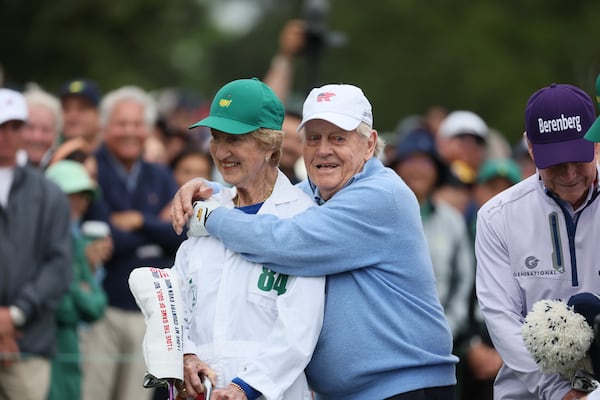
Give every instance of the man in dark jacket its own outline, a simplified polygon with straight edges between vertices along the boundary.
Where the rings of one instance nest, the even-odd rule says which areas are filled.
[[[92,204],[88,213],[88,219],[103,220],[110,223],[114,246],[112,258],[105,263],[106,274],[103,285],[108,297],[108,307],[103,318],[92,325],[83,340],[84,366],[83,400],[116,400],[149,398],[153,393],[143,388],[142,384],[146,368],[142,354],[142,343],[145,330],[144,317],[137,306],[127,284],[130,271],[139,266],[172,267],[175,253],[184,238],[176,235],[171,226],[167,208],[178,187],[167,167],[145,162],[142,157],[144,144],[156,119],[156,108],[151,97],[142,89],[130,86],[121,88],[107,94],[101,101],[100,110],[101,125],[104,142],[96,153],[98,168],[98,181],[102,195],[100,200]]]
[[[55,307],[68,286],[71,276],[70,212],[68,200],[56,185],[45,178],[42,173],[33,167],[17,165],[16,156],[28,112],[24,97],[18,92],[7,89],[0,89],[0,399],[46,399],[50,378],[50,357],[55,353]]]

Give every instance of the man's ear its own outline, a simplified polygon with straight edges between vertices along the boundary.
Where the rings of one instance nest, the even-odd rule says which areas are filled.
[[[526,131],[523,132],[523,136],[525,139],[527,144],[528,152],[530,156],[531,159],[534,160],[533,152],[531,143],[527,137],[527,135]]]
[[[375,152],[376,147],[379,139],[377,131],[373,129],[371,132],[371,135],[368,139],[368,146],[367,159],[364,161],[368,161],[368,159],[372,158]]]

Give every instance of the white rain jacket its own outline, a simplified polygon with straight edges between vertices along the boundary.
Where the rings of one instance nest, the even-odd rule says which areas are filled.
[[[237,254],[225,249],[222,242],[212,237],[191,237],[184,242],[178,251],[174,267],[180,275],[183,300],[185,304],[184,319],[184,353],[194,353],[217,372],[217,387],[224,387],[236,376],[261,392],[266,399],[312,399],[303,370],[310,360],[322,326],[324,307],[325,277],[296,277],[279,274],[243,259]],[[258,214],[273,214],[283,218],[288,218],[314,205],[311,199],[299,189],[295,188],[280,171],[273,192],[260,209]],[[212,197],[227,207],[232,208],[236,189],[224,189]]]
[[[504,362],[495,383],[494,399],[561,399],[570,389],[569,382],[557,374],[542,374],[523,343],[521,330],[525,317],[536,301],[543,299],[560,299],[567,301],[572,295],[582,292],[600,293],[600,259],[597,254],[600,241],[600,203],[597,185],[591,190],[585,203],[577,211],[575,218],[545,190],[537,173],[491,199],[478,212],[476,241],[477,273],[476,277],[477,295],[489,332],[496,348]]]

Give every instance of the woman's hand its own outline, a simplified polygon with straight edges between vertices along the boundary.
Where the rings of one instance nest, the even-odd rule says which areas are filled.
[[[216,373],[207,364],[203,362],[194,354],[184,354],[184,388],[182,391],[186,398],[196,398],[199,394],[204,392],[205,388],[202,384],[202,377],[207,376],[214,386],[216,382]]]
[[[229,384],[227,387],[215,390],[213,393],[211,400],[247,400],[245,393],[235,386]]]

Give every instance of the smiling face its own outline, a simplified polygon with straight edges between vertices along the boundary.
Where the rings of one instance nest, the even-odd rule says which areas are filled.
[[[53,144],[58,134],[56,130],[56,119],[51,109],[47,107],[39,105],[29,105],[29,117],[22,134],[23,147],[26,151],[30,162],[35,165],[39,165],[44,155]]]
[[[587,163],[583,162],[577,163],[564,163],[544,169],[540,169],[539,171],[545,186],[554,193],[564,200],[571,204],[575,210],[582,204],[586,197],[589,189],[596,177],[596,160]]]
[[[90,102],[82,96],[74,95],[69,95],[63,98],[62,103],[64,122],[63,133],[65,138],[69,139],[77,137],[83,137],[88,141],[94,141],[99,128],[98,119],[98,109]]]
[[[129,100],[121,100],[115,104],[107,122],[104,132],[104,138],[107,146],[119,161],[128,169],[132,166],[134,162],[142,156],[144,149],[144,143],[149,134],[149,130],[144,118],[144,106],[137,101]]]
[[[597,169],[596,164],[600,144],[596,143],[594,147],[595,158],[590,162],[571,162],[558,164],[548,168],[543,169],[539,169],[539,173],[545,186],[551,191],[570,204],[575,210],[581,205],[587,196],[588,190],[596,178]],[[531,143],[528,143],[528,151],[533,159],[533,153]]]
[[[228,134],[211,128],[212,136],[209,147],[210,153],[216,166],[226,182],[234,186],[239,189],[252,190],[260,182],[264,181],[266,176],[273,170],[273,166],[267,161],[271,158],[272,150],[264,148],[249,134]]]
[[[308,175],[311,180],[319,189],[321,197],[326,201],[330,198],[345,185],[352,176],[361,171],[366,161],[373,157],[377,135],[376,131],[372,131],[368,138],[355,131],[346,131],[327,121],[317,119],[306,122],[304,129],[305,140],[303,154]]]

